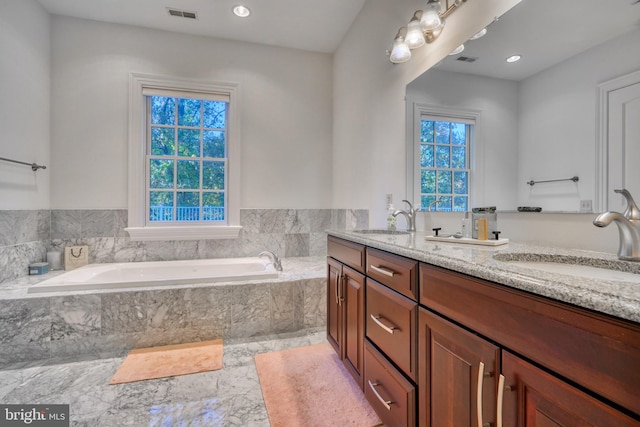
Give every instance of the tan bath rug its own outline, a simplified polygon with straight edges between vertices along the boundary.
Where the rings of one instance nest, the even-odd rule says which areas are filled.
[[[182,375],[222,369],[223,346],[222,339],[208,341],[137,349],[131,350],[111,380],[109,384],[117,384]]]

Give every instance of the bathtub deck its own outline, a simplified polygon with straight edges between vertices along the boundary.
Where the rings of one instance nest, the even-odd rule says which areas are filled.
[[[10,285],[0,284],[0,335],[0,366],[13,362],[75,356],[108,357],[121,356],[133,348],[190,342],[221,338],[225,339],[248,338],[300,331],[326,325],[326,261],[324,257],[284,258],[283,263],[284,272],[277,278],[263,281],[225,282],[210,284],[179,285],[175,287],[119,289],[108,291],[88,291],[27,294],[28,285],[36,278],[28,277]],[[37,277],[42,281],[47,275]]]
[[[209,286],[251,283],[255,282],[260,283],[266,282],[273,283],[322,277],[326,276],[326,259],[323,255],[322,256],[308,257],[286,258],[282,259],[283,269],[278,278],[263,280],[239,282],[219,282],[210,284],[204,283],[184,284],[173,287],[167,286],[152,287],[126,288],[130,290],[156,290],[176,288],[195,288]],[[25,276],[6,283],[0,283],[0,300],[53,297],[110,293],[123,291],[122,289],[102,290],[84,290],[32,293],[27,293],[30,286],[64,273],[64,271],[51,271],[45,275]]]

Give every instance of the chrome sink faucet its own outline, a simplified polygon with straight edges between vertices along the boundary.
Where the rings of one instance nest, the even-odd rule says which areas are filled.
[[[282,264],[281,266],[281,261],[278,256],[274,253],[270,251],[263,251],[257,256],[259,257],[266,256],[270,259],[271,263],[276,271],[283,271]]]
[[[615,192],[623,195],[627,202],[627,207],[623,214],[611,211],[605,212],[597,216],[593,222],[596,227],[606,227],[614,221],[618,227],[620,239],[618,255],[619,259],[630,261],[640,261],[640,212],[630,193],[625,189],[614,189]]]
[[[412,205],[408,200],[403,200],[403,202],[407,203],[409,207],[409,211],[401,210],[396,210],[391,214],[394,218],[401,214],[405,216],[407,221],[407,231],[412,232],[416,232],[415,221],[415,210]]]

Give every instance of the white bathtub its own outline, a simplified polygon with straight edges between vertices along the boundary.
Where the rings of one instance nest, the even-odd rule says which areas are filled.
[[[257,258],[248,258],[209,259],[197,260],[92,264],[67,272],[43,281],[30,287],[27,293],[55,292],[81,290],[105,290],[119,288],[167,286],[181,284],[206,283],[276,278],[278,273],[267,259]]]

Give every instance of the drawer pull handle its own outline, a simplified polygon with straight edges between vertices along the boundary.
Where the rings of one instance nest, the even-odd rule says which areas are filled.
[[[488,372],[484,372],[485,365],[482,361],[479,364],[477,384],[477,403],[476,401],[477,409],[477,423],[478,427],[490,427],[490,423],[483,423],[483,385],[484,377],[490,377],[492,373]]]
[[[511,390],[511,387],[507,386],[505,388],[504,383],[505,379],[504,375],[500,374],[499,376],[497,392],[497,420],[496,427],[502,427],[503,423],[503,410],[504,390]]]
[[[369,315],[373,321],[379,326],[387,332],[391,334],[394,334],[394,330],[399,329],[395,326],[388,326],[382,323],[379,319],[381,319],[381,316],[376,316],[373,314]]]
[[[376,272],[387,276],[390,277],[394,277],[394,275],[397,274],[393,271],[385,268],[379,267],[372,265],[370,265],[370,268]]]
[[[373,384],[371,380],[367,380],[370,388],[373,392],[379,401],[384,405],[387,410],[391,410],[391,406],[389,406],[395,402],[384,400],[381,395],[378,392],[375,387],[376,387],[382,384],[376,382],[374,383]]]

